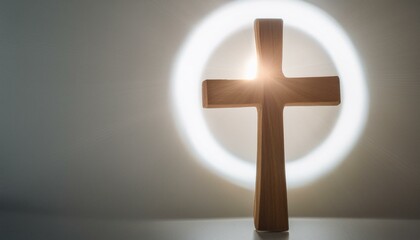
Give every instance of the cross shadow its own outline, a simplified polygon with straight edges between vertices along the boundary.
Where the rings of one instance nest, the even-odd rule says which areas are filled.
[[[289,232],[262,232],[254,231],[253,240],[288,240],[289,238]]]

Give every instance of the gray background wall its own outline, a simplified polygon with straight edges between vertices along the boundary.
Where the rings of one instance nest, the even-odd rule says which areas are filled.
[[[181,141],[173,117],[170,100],[170,72],[178,50],[189,33],[203,17],[228,1],[51,1],[0,1],[0,212],[8,212],[115,218],[195,218],[252,216],[253,192],[231,184],[205,169]],[[351,1],[313,0],[308,1],[328,12],[346,29],[362,57],[369,88],[370,108],[366,128],[358,144],[339,167],[319,180],[301,188],[288,190],[290,216],[420,218],[420,165],[419,136],[420,70],[418,66],[420,54],[420,4],[414,1]],[[255,153],[255,111],[218,110],[207,114],[207,120],[218,139],[237,155],[252,159]],[[294,75],[335,74],[335,69],[323,50],[312,39],[292,29],[286,29],[285,72]],[[322,140],[335,118],[338,109],[318,110],[326,120],[309,126],[298,120],[311,115],[311,110],[287,110],[286,130],[290,137],[286,149],[289,158],[301,156]],[[227,40],[216,52],[209,63],[204,77],[233,76],[241,71],[242,49],[253,51],[252,29],[248,29]],[[224,119],[222,112],[228,114],[229,120]],[[239,122],[239,128],[230,128]],[[310,135],[319,127],[320,132]],[[307,140],[294,141],[300,137]]]

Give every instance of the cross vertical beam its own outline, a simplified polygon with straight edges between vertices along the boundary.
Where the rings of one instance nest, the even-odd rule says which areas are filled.
[[[264,102],[258,110],[258,137],[257,160],[257,168],[254,207],[254,224],[256,229],[260,231],[283,231],[288,230],[288,218],[287,193],[284,158],[284,144],[283,121],[283,107],[275,103],[276,99],[272,98],[268,93],[264,95]],[[264,94],[268,90],[264,89]]]
[[[258,112],[258,137],[257,160],[257,178],[255,190],[254,217],[254,224],[257,230],[264,231],[283,231],[288,230],[288,221],[287,190],[285,173],[284,152],[283,113],[285,102],[277,96],[282,93],[277,91],[278,78],[284,78],[282,71],[282,52],[283,24],[282,20],[275,21],[267,19],[255,20],[255,32],[258,62],[259,61],[258,78],[263,86],[263,90],[261,106],[257,108]]]
[[[282,58],[283,22],[281,19],[274,21],[271,19],[259,19],[254,22],[255,39],[257,51],[258,63],[258,77],[260,78],[266,76],[266,80],[270,80],[270,77],[279,76],[283,76],[282,69],[281,70],[282,62]]]

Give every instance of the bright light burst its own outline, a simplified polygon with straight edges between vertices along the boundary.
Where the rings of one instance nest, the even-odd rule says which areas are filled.
[[[245,69],[245,74],[244,79],[249,80],[255,80],[257,76],[257,58],[255,57],[249,57],[246,62]]]
[[[334,127],[326,139],[305,156],[292,162],[286,163],[286,171],[288,187],[298,187],[313,181],[335,168],[342,161],[355,145],[361,134],[365,125],[368,108],[368,94],[362,66],[356,50],[347,34],[333,18],[320,9],[308,3],[296,0],[273,1],[267,0],[256,1],[236,1],[225,5],[208,15],[194,30],[188,37],[181,48],[174,65],[172,76],[172,98],[174,112],[180,133],[184,141],[200,162],[220,176],[236,184],[251,189],[255,187],[256,166],[248,161],[243,160],[228,151],[218,143],[208,128],[204,119],[201,98],[202,73],[211,54],[225,39],[244,28],[252,27],[255,18],[281,18],[287,26],[300,30],[319,42],[334,63],[341,81],[341,110],[336,123]],[[250,78],[255,75],[253,67],[247,74]]]

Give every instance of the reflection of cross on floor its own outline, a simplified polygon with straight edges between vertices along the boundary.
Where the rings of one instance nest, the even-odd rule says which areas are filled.
[[[340,90],[338,77],[286,78],[282,72],[282,51],[283,23],[281,19],[256,19],[255,24],[255,36],[259,63],[258,76],[255,81],[243,80],[204,80],[203,85],[203,105],[207,108],[236,107],[256,107],[258,112],[258,127],[257,172],[254,215],[255,229],[262,231],[283,231],[288,230],[288,216],[285,171],[283,127],[283,110],[285,106],[330,105],[338,105],[340,101]]]

